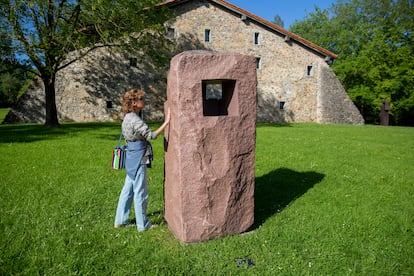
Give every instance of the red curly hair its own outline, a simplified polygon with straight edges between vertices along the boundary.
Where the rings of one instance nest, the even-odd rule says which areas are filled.
[[[145,93],[144,91],[137,89],[130,89],[121,97],[122,109],[125,113],[136,112],[137,112],[141,111],[143,107],[143,102],[142,104],[134,105],[134,103],[141,101],[143,101]]]

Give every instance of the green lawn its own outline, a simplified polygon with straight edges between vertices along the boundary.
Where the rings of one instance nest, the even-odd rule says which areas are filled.
[[[414,275],[414,128],[369,126],[301,124],[282,125],[258,124],[257,131],[255,208],[255,224],[250,232],[196,244],[183,244],[174,237],[163,220],[162,153],[162,137],[154,142],[155,162],[149,172],[150,199],[149,206],[150,220],[162,226],[140,234],[134,227],[114,229],[113,222],[118,196],[123,184],[124,171],[111,171],[110,166],[110,151],[118,141],[120,124],[112,123],[64,124],[60,129],[48,129],[38,125],[0,125],[0,178],[1,202],[0,238],[1,242],[0,275],[155,275],[159,274],[212,275]]]

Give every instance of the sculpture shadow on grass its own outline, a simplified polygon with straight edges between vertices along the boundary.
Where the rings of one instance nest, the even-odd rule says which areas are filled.
[[[255,179],[255,221],[251,229],[255,229],[265,222],[268,218],[281,211],[305,193],[315,185],[323,180],[325,175],[314,171],[304,172],[299,172],[286,168],[279,168]]]

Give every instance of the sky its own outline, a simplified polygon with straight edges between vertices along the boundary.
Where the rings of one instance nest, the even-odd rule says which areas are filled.
[[[329,7],[337,1],[333,0],[226,0],[226,1],[252,13],[269,21],[273,21],[275,16],[279,15],[284,23],[284,28],[286,29],[297,20],[302,20],[307,13],[315,12],[315,5],[316,5],[323,10]]]

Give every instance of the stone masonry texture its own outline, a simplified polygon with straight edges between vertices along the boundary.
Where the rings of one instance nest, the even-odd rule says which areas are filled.
[[[286,37],[262,22],[250,17],[243,18],[242,14],[218,1],[202,0],[183,1],[171,7],[177,16],[173,22],[166,24],[166,29],[175,45],[171,56],[187,50],[207,50],[225,52],[236,52],[241,54],[254,56],[258,60],[257,79],[257,120],[268,122],[307,122],[349,124],[363,124],[364,120],[327,63],[325,54]],[[123,116],[121,111],[119,99],[122,94],[131,87],[143,88],[147,93],[149,105],[145,108],[145,119],[155,121],[163,119],[163,103],[166,99],[166,79],[168,72],[168,65],[163,68],[156,68],[142,61],[142,57],[136,57],[137,64],[131,65],[129,55],[112,54],[100,48],[84,59],[71,65],[60,72],[57,82],[57,107],[61,121],[121,121]],[[16,107],[12,109],[5,120],[9,122],[42,122],[44,118],[43,102],[44,98],[41,82],[37,81],[31,87]],[[209,42],[204,41],[207,29],[209,33]]]

